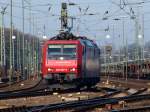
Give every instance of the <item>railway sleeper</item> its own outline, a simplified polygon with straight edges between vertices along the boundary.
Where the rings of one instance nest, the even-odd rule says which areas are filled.
[[[30,110],[25,106],[23,106],[17,107],[13,105],[11,108],[8,108],[0,109],[0,112],[28,112]]]

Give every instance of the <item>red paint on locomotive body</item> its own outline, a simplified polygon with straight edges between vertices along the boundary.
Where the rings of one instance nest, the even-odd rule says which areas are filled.
[[[71,71],[69,70],[73,68],[76,70],[72,72],[75,73],[77,73],[77,60],[56,60],[58,61],[54,60],[48,60],[47,65],[46,63],[47,68],[47,72],[50,73],[70,73]],[[48,70],[48,69],[52,69],[53,70]]]
[[[75,78],[79,78],[80,76],[81,65],[80,67],[82,60],[82,51],[83,47],[80,42],[79,40],[51,40],[47,41],[44,45],[43,50],[43,57],[42,55],[43,59],[42,62],[43,62],[42,66],[42,70],[43,76],[44,77],[49,74],[57,74],[61,73],[66,74],[66,75],[70,73],[75,75],[74,79]],[[76,58],[72,59],[70,59],[64,60],[66,59],[60,56],[59,58],[61,59],[48,59],[48,46],[50,45],[76,45],[76,51],[75,49]]]

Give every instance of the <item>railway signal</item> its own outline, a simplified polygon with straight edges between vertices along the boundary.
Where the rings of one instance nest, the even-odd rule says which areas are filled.
[[[68,18],[67,7],[67,3],[62,3],[61,14],[61,30],[63,30],[68,28]]]
[[[60,32],[69,31],[70,32],[72,30],[73,26],[73,21],[75,18],[76,17],[72,17],[70,16],[69,18],[67,9],[67,3],[62,3],[61,10],[61,19],[60,17],[61,21],[61,27]],[[69,26],[68,22],[69,24],[69,19],[71,20],[71,25]],[[68,5],[75,5],[72,3],[70,4]]]

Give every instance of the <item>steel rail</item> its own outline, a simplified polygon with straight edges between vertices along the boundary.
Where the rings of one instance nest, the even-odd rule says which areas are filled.
[[[42,106],[33,107],[33,110],[31,107],[31,112],[39,112],[39,111],[41,112],[58,110],[73,109],[78,110],[82,111],[81,110],[90,108],[103,106],[107,104],[116,104],[120,101],[137,101],[146,99],[150,99],[150,94],[146,94],[148,95],[140,95],[128,96],[124,97],[112,98],[103,98],[99,97],[92,99],[78,101],[68,102],[63,103],[53,104]]]
[[[0,92],[0,96],[5,94],[8,95],[6,94],[10,94],[13,93],[11,94],[18,92],[20,92],[25,91],[23,92],[27,91],[31,91],[32,89],[37,87],[41,84],[42,80],[41,79],[38,83],[31,87],[27,88],[20,89],[16,90],[12,90],[8,91]]]
[[[137,101],[146,99],[150,99],[150,94],[146,94],[148,95],[136,95],[123,97],[113,98],[106,98],[98,97],[85,100],[76,101],[66,102],[53,104],[45,105],[36,106],[26,107],[25,109],[29,111],[30,112],[40,112],[38,111],[42,112],[58,110],[73,109],[77,111],[80,111],[92,108],[97,107],[103,106],[107,104],[116,104],[120,101],[126,101],[128,102],[133,101]],[[41,93],[39,92],[35,92],[36,96],[37,94],[41,95]],[[17,109],[21,107],[14,107],[13,110],[14,108]],[[11,110],[13,108],[7,108]],[[33,93],[30,93],[32,95],[33,97]],[[0,109],[0,111],[2,110],[4,109]],[[49,95],[48,91],[47,92]],[[29,95],[29,93],[27,94]],[[23,97],[23,94],[22,95]]]
[[[100,90],[90,89],[92,90],[81,90],[79,91],[78,89],[72,88],[67,89],[63,90],[56,90],[54,91],[47,88],[47,86],[42,88],[34,88],[39,86],[36,85],[35,87],[24,89],[23,90],[19,90],[11,92],[5,92],[0,94],[0,100],[8,99],[25,97],[33,97],[45,95],[51,95],[54,93],[52,92],[65,93],[80,92],[85,92],[92,91],[96,92],[94,91],[100,92]],[[106,90],[111,91],[111,92],[106,94],[103,96],[102,97],[102,98],[106,98],[106,97],[119,93],[117,92],[122,92],[119,90],[112,89],[114,90],[112,90],[108,88],[103,89]]]
[[[54,93],[52,92],[66,93],[79,92],[78,90],[74,88],[70,88],[65,90],[61,90],[55,91],[51,90],[46,87],[45,88],[39,89],[34,89],[34,87],[32,91],[30,88],[27,92],[27,90],[25,91],[18,91],[12,92],[8,93],[10,92],[6,93],[8,92],[1,94],[0,95],[0,100],[5,99],[5,100],[8,99],[25,97],[33,97],[45,95],[51,95]],[[84,89],[83,91],[85,91]]]
[[[142,89],[141,89],[136,92],[130,95],[137,95],[142,93],[148,90],[148,88],[144,88]]]
[[[127,108],[119,110],[113,110],[110,112],[141,112],[150,111],[150,106],[142,106],[144,107],[131,108]]]
[[[10,86],[10,84],[8,83],[1,83],[0,85],[0,89],[6,87]],[[17,84],[18,83],[20,83],[25,80],[21,80],[18,82],[16,81],[11,83],[11,86]]]

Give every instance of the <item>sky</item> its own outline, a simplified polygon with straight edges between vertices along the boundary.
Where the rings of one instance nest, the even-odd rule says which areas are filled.
[[[143,35],[144,31],[144,41],[146,42],[150,40],[149,36],[150,28],[149,30],[150,22],[150,0],[24,0],[25,10],[25,32],[41,37],[45,35],[50,38],[50,37],[54,36],[59,33],[60,27],[60,19],[61,4],[62,2],[71,3],[77,4],[73,6],[68,6],[68,15],[75,17],[72,32],[76,35],[82,35],[95,40],[101,45],[112,44],[117,47],[125,44],[126,40],[128,44],[135,42],[137,36],[135,36],[136,28],[137,27],[139,28],[138,35]],[[13,26],[18,30],[22,31],[22,0],[13,0]],[[0,6],[2,11],[2,7],[7,7],[5,15],[5,27],[10,27],[10,0],[0,0]],[[134,14],[137,18],[136,20],[131,18]],[[136,22],[138,22],[139,26],[134,26]],[[31,4],[31,12],[29,9],[29,4]],[[106,34],[110,36],[110,38],[106,38]],[[43,29],[45,25],[45,30]],[[144,28],[144,30],[141,29]]]

